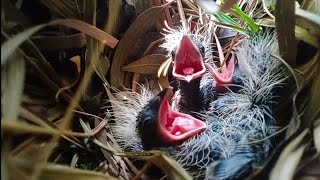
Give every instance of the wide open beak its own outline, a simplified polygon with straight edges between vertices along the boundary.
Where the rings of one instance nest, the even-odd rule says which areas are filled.
[[[193,117],[190,115],[178,112],[172,109],[168,102],[173,98],[173,93],[172,88],[168,88],[164,95],[164,97],[160,105],[160,107],[158,113],[158,129],[162,137],[167,143],[171,145],[173,144],[177,144],[185,140],[198,134],[207,129],[207,124],[202,121]]]
[[[212,65],[206,64],[206,66],[211,74],[213,76],[217,83],[217,85],[231,84],[232,82],[235,69],[235,57],[233,53],[232,56],[229,62],[229,63],[226,68],[221,70],[221,72],[217,72],[219,71],[215,69],[211,66]]]
[[[191,40],[187,35],[184,35],[177,49],[174,57],[173,76],[181,80],[185,80],[188,82],[201,76],[205,73],[206,69],[203,60],[203,58],[199,49]]]

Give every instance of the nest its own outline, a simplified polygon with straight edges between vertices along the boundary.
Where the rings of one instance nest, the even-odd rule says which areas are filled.
[[[23,1],[4,1],[2,15],[1,80],[2,178],[7,179],[88,178],[133,179],[191,179],[196,176],[166,153],[159,150],[143,151],[133,130],[128,128],[121,131],[134,133],[126,137],[117,137],[109,126],[116,121],[112,104],[120,99],[127,101],[139,94],[143,94],[146,101],[131,105],[137,109],[155,94],[171,83],[172,78],[169,72],[172,67],[170,54],[181,34],[189,34],[207,47],[205,61],[221,67],[240,47],[252,52],[260,47],[246,46],[244,39],[256,37],[259,33],[274,43],[279,43],[279,53],[269,53],[279,64],[279,69],[273,67],[274,71],[283,71],[285,78],[276,94],[280,97],[274,118],[277,126],[269,138],[277,137],[278,141],[271,154],[259,169],[255,169],[248,179],[284,179],[303,178],[307,176],[320,177],[315,169],[319,166],[320,138],[319,99],[320,80],[319,51],[319,25],[314,19],[319,17],[319,3],[315,1],[302,2],[298,10],[294,12],[294,2],[277,2],[276,6],[258,0],[252,4],[242,0],[235,4],[228,1],[220,6],[210,1],[179,0],[170,2],[156,0],[140,1],[67,1],[48,1],[29,2]],[[279,80],[278,76],[264,77],[254,74],[242,64],[245,73],[253,77]],[[122,118],[135,116],[127,109]],[[219,46],[225,59],[219,60]],[[251,82],[253,92],[249,91],[243,94],[254,93],[255,83]],[[264,96],[258,94],[256,98],[263,101]],[[292,21],[295,12],[297,16],[297,22]],[[142,93],[143,87],[148,87],[148,92]],[[35,7],[40,15],[34,15]],[[119,143],[119,139],[126,139],[124,143]],[[230,95],[229,100],[238,98]],[[227,111],[220,116],[228,116]],[[251,57],[256,60],[262,57]],[[120,105],[118,108],[129,108]],[[172,40],[164,42],[164,38]],[[270,32],[277,32],[276,36]],[[288,13],[284,15],[279,12]]]

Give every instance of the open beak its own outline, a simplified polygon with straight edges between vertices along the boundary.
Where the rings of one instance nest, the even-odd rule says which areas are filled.
[[[181,40],[180,44],[177,48],[174,58],[173,75],[177,78],[181,80],[184,80],[188,82],[201,76],[205,73],[206,69],[203,60],[203,58],[199,49],[192,41],[187,35],[184,35]]]
[[[229,62],[229,63],[226,68],[222,68],[220,72],[216,69],[214,69],[211,65],[207,64],[206,65],[206,66],[213,77],[216,80],[217,84],[217,85],[222,86],[226,84],[231,84],[232,82],[235,69],[235,57],[233,53],[232,56]]]
[[[178,112],[172,109],[168,102],[173,98],[173,93],[172,88],[168,88],[165,93],[158,112],[158,129],[163,139],[171,145],[180,143],[185,140],[198,134],[207,129],[207,127],[206,123],[200,120],[195,118],[190,115]]]

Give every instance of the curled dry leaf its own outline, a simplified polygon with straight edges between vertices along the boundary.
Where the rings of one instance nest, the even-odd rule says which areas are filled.
[[[75,74],[75,78],[74,76],[71,81],[73,81],[66,86],[61,88],[57,91],[55,96],[57,100],[59,96],[62,91],[65,91],[70,89],[75,86],[78,82],[80,77],[81,65],[81,61],[80,56],[75,56],[69,59],[74,65],[76,70]]]
[[[125,75],[123,71],[120,69],[127,63],[130,52],[133,48],[138,39],[146,32],[158,21],[158,17],[160,17],[163,12],[163,11],[168,4],[165,5],[151,8],[146,11],[139,16],[138,17],[132,24],[120,40],[114,56],[113,59],[111,67],[111,75],[110,79],[111,85],[117,87],[115,88],[120,88],[124,81]]]

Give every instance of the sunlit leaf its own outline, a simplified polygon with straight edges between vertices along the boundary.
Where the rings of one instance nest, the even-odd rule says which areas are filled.
[[[317,118],[314,123],[314,127],[313,134],[315,146],[317,150],[318,153],[320,153],[320,135],[319,137],[320,131],[320,118]]]
[[[2,117],[12,120],[16,120],[18,116],[18,113],[20,108],[20,104],[22,100],[22,96],[24,84],[25,74],[25,62],[23,58],[20,54],[16,53],[15,53],[9,58],[11,58],[10,62],[6,64],[6,66],[1,71],[1,111]]]
[[[168,57],[164,55],[158,54],[154,54],[152,55],[148,55],[141,58],[123,67],[122,70],[125,71],[138,73],[147,74],[154,74],[156,73],[163,62],[168,59]]]
[[[39,25],[28,29],[16,35],[11,39],[10,39],[2,44],[1,47],[1,66],[3,66],[7,60],[8,58],[16,49],[18,47],[32,35],[47,25],[44,24],[43,25]]]
[[[234,6],[235,13],[236,12],[242,19],[244,21],[247,23],[248,23],[249,27],[250,27],[252,32],[254,33],[258,31],[259,30],[259,26],[255,23],[253,19],[244,12],[237,6]]]

